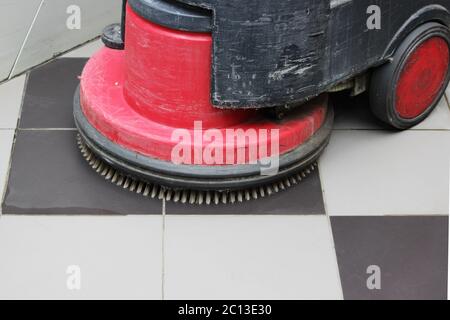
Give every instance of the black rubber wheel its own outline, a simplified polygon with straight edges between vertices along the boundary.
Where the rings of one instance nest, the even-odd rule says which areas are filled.
[[[391,61],[375,69],[371,77],[370,94],[370,106],[375,116],[392,127],[399,129],[407,129],[420,123],[432,112],[441,99],[450,80],[449,64],[450,56],[450,29],[438,23],[431,22],[420,26],[409,34],[396,51]]]

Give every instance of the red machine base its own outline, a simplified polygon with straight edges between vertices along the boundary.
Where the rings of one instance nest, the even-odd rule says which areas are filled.
[[[177,110],[173,117],[186,117],[178,125],[162,120],[156,109],[150,117],[139,112],[133,105],[129,104],[126,94],[126,83],[124,51],[114,50],[104,48],[93,57],[86,66],[82,75],[80,89],[75,96],[75,119],[82,139],[93,152],[112,166],[141,179],[172,188],[186,188],[198,190],[232,190],[246,188],[282,179],[300,172],[315,161],[327,144],[333,123],[333,112],[328,106],[328,97],[324,95],[293,112],[280,121],[265,113],[257,113],[252,110],[237,111],[216,109],[212,106],[207,106],[210,110],[193,118],[189,111],[181,114]],[[274,164],[275,158],[277,167],[273,173],[264,174],[266,167]],[[182,140],[183,133],[187,134],[190,140]],[[179,158],[173,158],[176,149],[183,149],[176,154]],[[232,132],[233,140],[227,139]],[[243,134],[244,139],[240,139],[239,134]]]
[[[325,93],[307,104],[291,110],[281,121],[268,112],[249,108],[242,110],[231,110],[219,109],[211,104],[211,62],[212,38],[210,34],[179,31],[166,28],[143,19],[128,8],[125,50],[103,48],[89,60],[82,74],[80,87],[75,96],[74,107],[75,120],[80,133],[82,151],[95,169],[110,179],[134,187],[138,181],[178,190],[214,190],[220,192],[253,188],[261,188],[258,194],[262,194],[266,185],[284,180],[280,187],[295,183],[314,167],[315,161],[328,143],[333,121],[333,112],[328,105],[328,97]],[[114,170],[102,168],[106,164]]]

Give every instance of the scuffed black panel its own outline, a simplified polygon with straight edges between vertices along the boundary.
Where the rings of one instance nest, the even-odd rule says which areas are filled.
[[[261,108],[302,102],[323,92],[340,82],[387,61],[395,48],[412,29],[427,21],[438,21],[450,25],[450,0],[266,0],[169,0],[209,9],[212,14],[213,55],[211,99],[217,107],[246,108]],[[367,8],[372,5],[378,5],[381,10],[381,30],[367,30]],[[155,2],[151,0],[134,0],[134,2]]]
[[[183,2],[208,8],[214,10],[214,19],[213,34],[214,40],[213,83],[213,103],[220,106],[260,107],[284,104],[315,91],[314,84],[322,81],[327,67],[328,55],[326,38],[330,11],[329,0],[226,0],[181,0]]]

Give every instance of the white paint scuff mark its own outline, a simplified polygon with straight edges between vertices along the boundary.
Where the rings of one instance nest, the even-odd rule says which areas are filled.
[[[281,70],[274,71],[269,74],[269,78],[276,81],[282,80],[286,75],[291,74],[299,76],[303,75],[306,71],[314,67],[313,66],[313,65],[306,66],[302,68],[297,65],[294,65]]]
[[[351,0],[331,0],[330,3],[330,8],[333,9],[335,8],[349,3],[353,1]]]

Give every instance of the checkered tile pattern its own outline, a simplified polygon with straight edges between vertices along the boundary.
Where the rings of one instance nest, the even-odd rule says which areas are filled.
[[[448,289],[448,237],[450,146],[450,107],[444,98],[431,116],[422,124],[406,132],[389,131],[373,118],[367,106],[367,98],[363,96],[350,100],[340,96],[335,97],[336,123],[330,145],[319,162],[319,170],[300,185],[263,201],[228,207],[192,207],[143,198],[122,190],[102,180],[83,161],[75,145],[75,132],[71,112],[72,96],[86,58],[102,45],[95,42],[22,76],[0,85],[0,190],[4,194],[0,224],[0,298],[52,298],[75,299],[88,298],[190,299],[446,299]],[[68,290],[69,266],[79,266],[81,273],[81,290]]]

